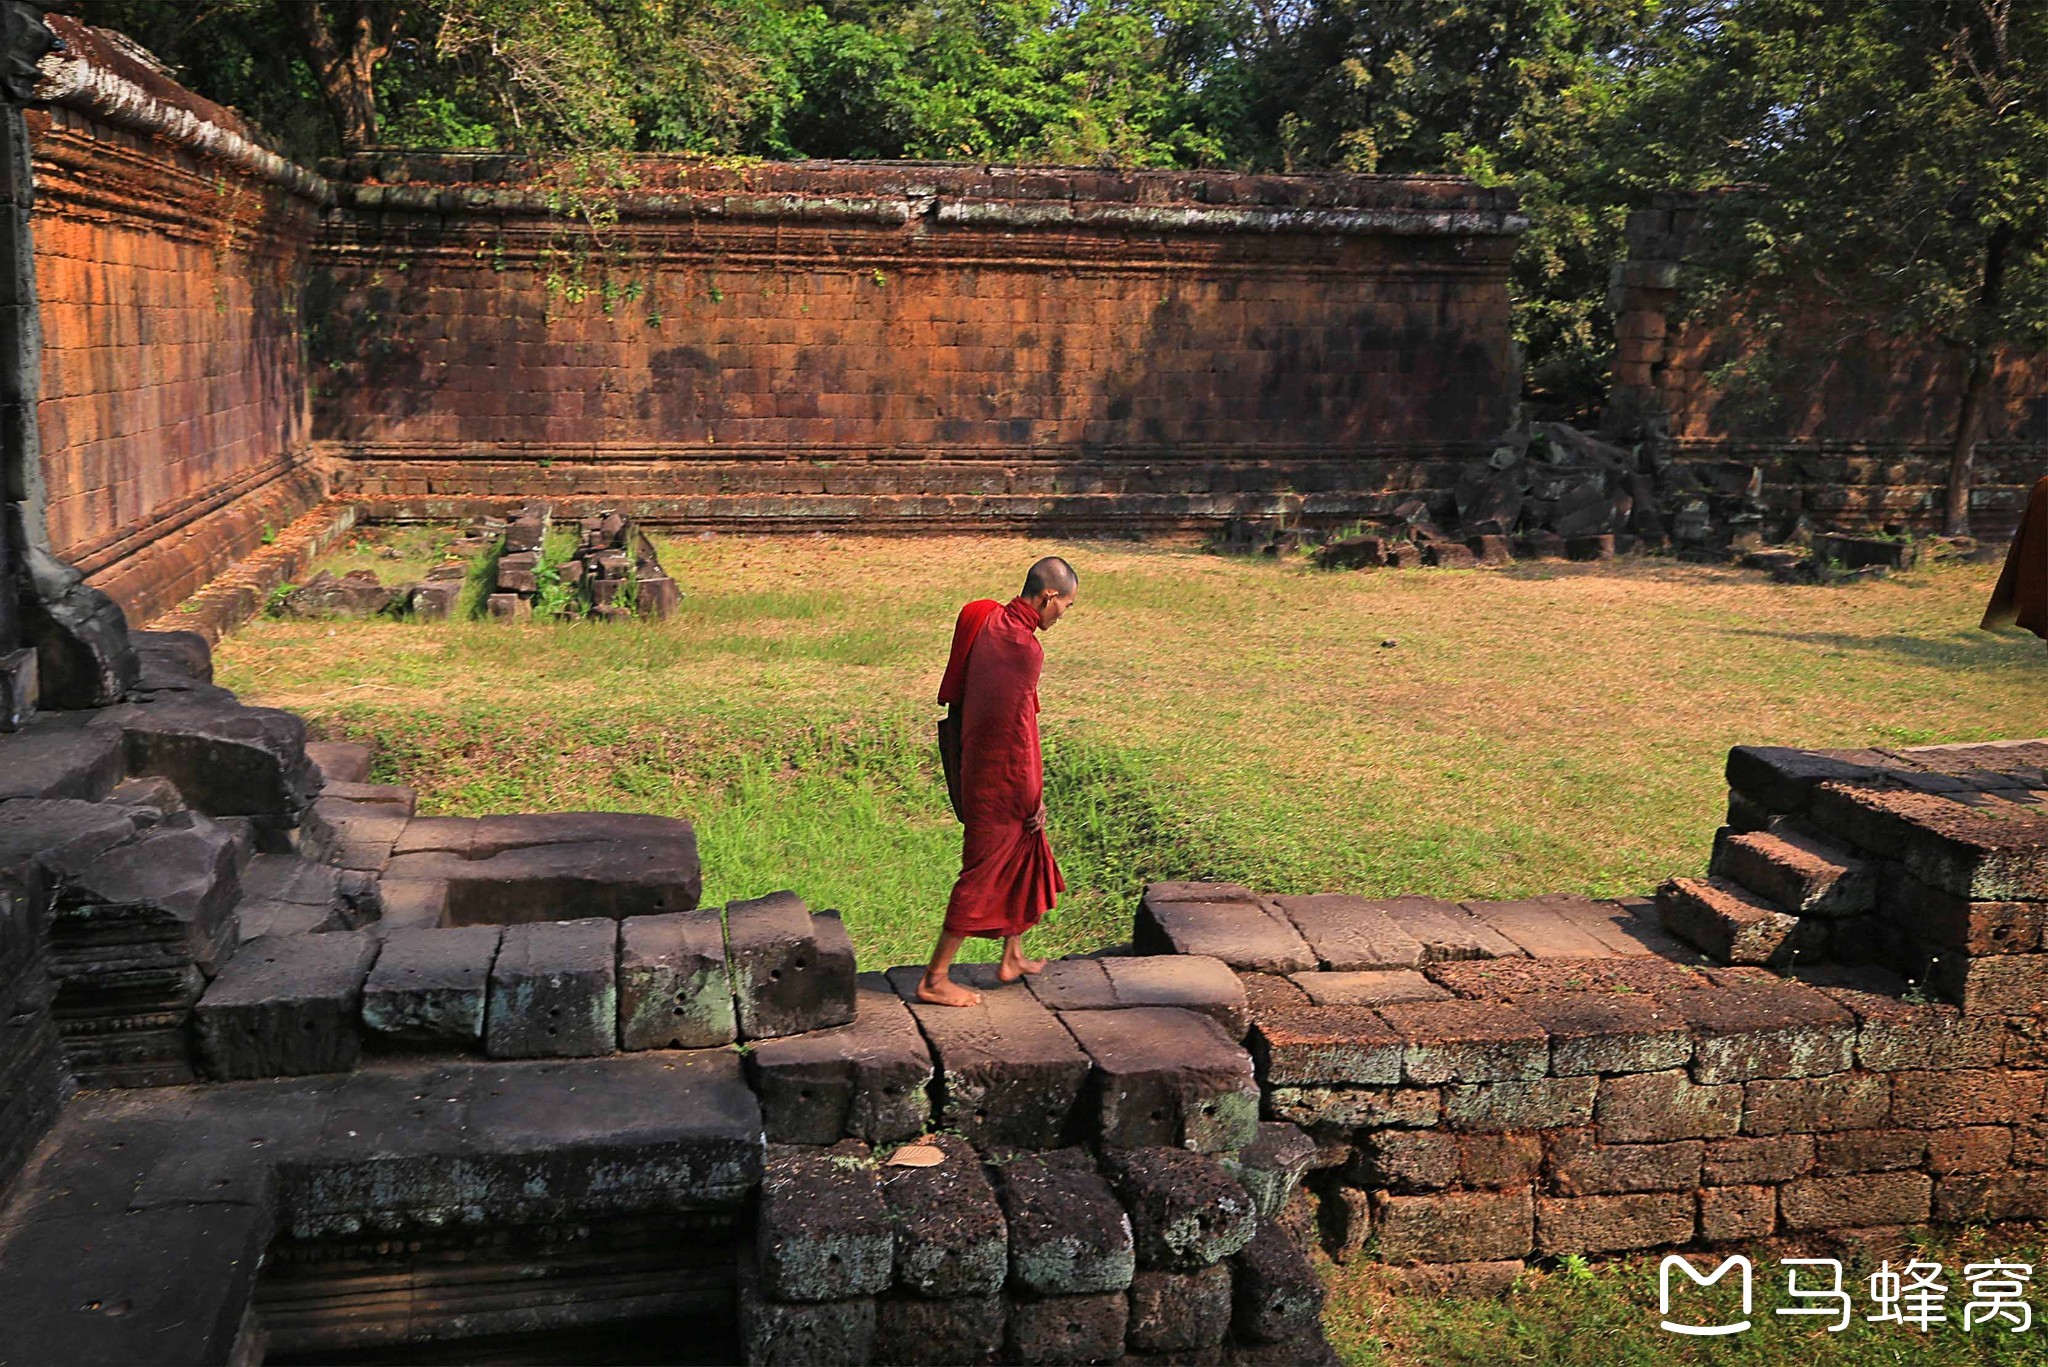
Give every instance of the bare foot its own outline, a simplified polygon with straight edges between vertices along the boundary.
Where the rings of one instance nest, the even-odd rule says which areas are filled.
[[[997,971],[998,980],[1005,983],[1014,982],[1027,975],[1035,975],[1043,971],[1047,961],[1040,959],[1018,958],[1013,960],[1006,957],[1000,964]]]
[[[929,1004],[957,1007],[970,1007],[982,1003],[980,994],[957,984],[946,978],[936,980],[925,976],[920,980],[917,990],[917,996],[920,1001]]]

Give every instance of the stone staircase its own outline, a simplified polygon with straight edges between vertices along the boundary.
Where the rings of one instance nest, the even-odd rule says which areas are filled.
[[[1798,964],[1835,963],[1883,967],[1944,998],[1978,1009],[2032,1010],[2048,998],[2048,791],[2048,743],[2025,742],[1828,752],[1740,746],[1729,754],[1729,823],[1718,833],[1707,878],[1674,878],[1658,889],[1657,904],[1667,929],[1721,963],[1789,968]]]

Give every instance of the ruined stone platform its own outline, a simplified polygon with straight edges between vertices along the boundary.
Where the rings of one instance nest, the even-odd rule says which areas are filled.
[[[917,968],[857,975],[846,926],[787,890],[706,908],[688,822],[596,814],[423,817],[409,789],[375,782],[363,747],[311,744],[289,715],[244,706],[212,683],[202,641],[144,636],[148,664],[120,706],[34,718],[0,747],[0,1155],[15,1175],[0,1202],[0,1295],[36,1358],[224,1361],[419,1345],[697,1318],[755,1362],[1328,1360],[1308,1249],[1379,1258],[1445,1284],[1498,1284],[1532,1259],[2046,1217],[2048,825],[2048,743],[1843,754],[1739,749],[1730,756],[1731,812],[1704,879],[1674,879],[1650,899],[1559,894],[1501,901],[1272,894],[1229,883],[1156,883],[1143,891],[1128,945],[1001,985],[988,965],[957,970],[985,999],[972,1010],[916,1002]],[[890,1162],[935,1142],[935,1167]]]

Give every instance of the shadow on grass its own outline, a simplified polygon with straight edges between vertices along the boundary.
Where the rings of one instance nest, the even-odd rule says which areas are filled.
[[[1902,634],[1862,635],[1834,632],[1795,632],[1748,628],[1730,628],[1727,635],[1784,642],[1824,650],[1887,656],[1914,664],[1937,667],[2002,664],[2042,655],[2042,642],[2026,634],[1958,633],[1944,637],[1927,637]]]

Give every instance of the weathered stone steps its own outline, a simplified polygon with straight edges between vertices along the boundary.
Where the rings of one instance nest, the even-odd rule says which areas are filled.
[[[1851,916],[1869,913],[1875,909],[1877,881],[1875,870],[1868,862],[1826,842],[1784,829],[1731,834],[1717,849],[1710,872],[1795,916]]]
[[[949,1136],[932,1141],[942,1160],[930,1167],[879,1166],[865,1147],[771,1149],[763,1185],[758,1243],[741,1279],[740,1323],[748,1362],[1114,1361],[1132,1353],[1212,1360],[1227,1352],[1306,1364],[1333,1361],[1320,1326],[1321,1289],[1297,1237],[1303,1210],[1293,1198],[1306,1158],[1297,1132],[1293,1146],[1278,1137],[1241,1155],[1236,1170],[1251,1178],[1249,1187],[1213,1158],[1172,1148],[1068,1149],[995,1158]]]
[[[1801,922],[1739,885],[1719,877],[1705,879],[1673,878],[1658,889],[1658,905],[1666,928],[1723,964],[1788,966],[1797,950],[1815,945],[1810,926],[1803,931]]]
[[[543,1224],[739,1210],[761,1177],[759,1111],[729,1050],[581,1062],[386,1067],[328,1079],[94,1094],[70,1106],[10,1195],[0,1222],[0,1301],[9,1307],[8,1355],[24,1361],[232,1361],[241,1342],[256,1272],[274,1238],[315,1239]]]

